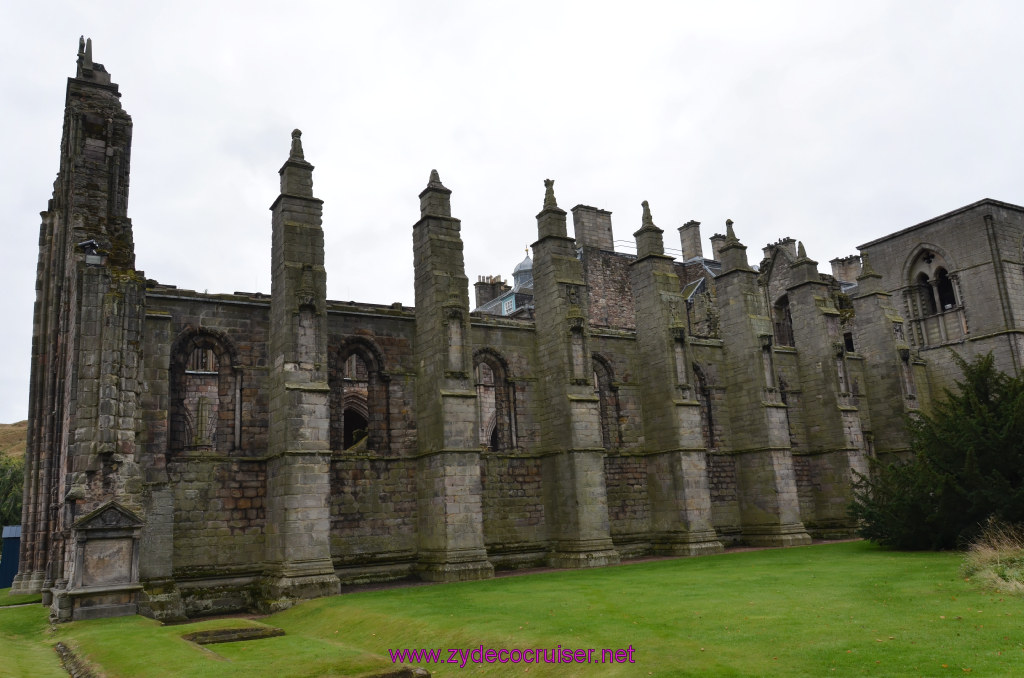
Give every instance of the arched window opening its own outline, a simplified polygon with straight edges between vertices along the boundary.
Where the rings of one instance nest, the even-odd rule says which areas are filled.
[[[477,399],[479,426],[479,439],[487,444],[490,449],[497,449],[497,429],[495,422],[496,403],[494,377],[493,372],[486,363],[476,363],[474,367],[475,384],[477,395]]]
[[[907,285],[904,289],[904,300],[909,322],[908,338],[912,344],[919,346],[938,345],[965,336],[968,332],[964,310],[965,300],[960,296],[955,265],[936,249],[921,247],[908,260],[908,266],[905,270]]]
[[[474,373],[477,398],[479,440],[493,451],[513,449],[516,447],[514,398],[513,388],[508,379],[508,371],[504,360],[497,353],[487,350],[477,352],[474,356]]]
[[[952,281],[949,276],[945,268],[939,268],[936,272],[936,287],[939,300],[939,304],[942,310],[952,310],[956,305],[956,300]]]
[[[599,402],[599,416],[602,438],[602,446],[606,449],[613,449],[620,444],[617,390],[615,386],[611,366],[601,356],[592,356],[593,370],[593,382],[594,392]]]
[[[793,331],[793,325],[788,295],[783,295],[775,304],[773,308],[774,339],[776,345],[790,347],[795,346]]]
[[[217,418],[219,411],[219,375],[216,370],[216,362],[211,349],[195,348],[188,359],[188,367],[193,369],[186,369],[186,378],[187,386],[184,392],[184,402],[185,446],[191,448],[200,448],[215,449]]]
[[[694,363],[693,368],[697,384],[696,394],[700,407],[702,435],[706,449],[715,449],[714,419],[712,405],[712,390],[708,379],[704,372],[698,364]]]
[[[799,443],[793,429],[792,422],[790,416],[790,388],[782,373],[780,371],[777,376],[780,399],[783,405],[787,405],[784,411],[787,430],[789,434],[790,444],[795,447]]]
[[[343,376],[346,381],[355,384],[368,384],[369,379],[368,372],[365,361],[360,356],[353,354],[345,362]]]
[[[236,405],[238,386],[230,354],[223,339],[205,331],[194,332],[179,339],[172,350],[171,364],[170,423],[169,450],[174,451],[192,450],[228,452],[238,447],[239,424],[236,420]]]
[[[916,282],[921,306],[921,311],[923,315],[933,315],[937,313],[937,309],[931,283],[928,275],[923,272],[918,274]]]
[[[346,408],[343,413],[344,440],[343,445],[345,450],[360,442],[367,437],[367,431],[368,423],[364,415],[360,412],[353,408]]]
[[[329,351],[330,421],[330,448],[335,451],[348,449],[365,439],[365,448],[374,451],[386,451],[389,446],[388,432],[389,424],[388,379],[382,368],[382,358],[374,345],[369,341],[357,338],[345,341],[338,349]]]
[[[196,348],[190,353],[186,370],[190,372],[216,372],[216,357],[212,349],[208,348]]]

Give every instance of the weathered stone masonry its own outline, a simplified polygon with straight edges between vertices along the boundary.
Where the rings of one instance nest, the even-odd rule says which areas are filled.
[[[662,231],[643,202],[633,255],[614,251],[610,212],[583,205],[573,207],[574,236],[547,180],[531,258],[518,265],[514,315],[471,312],[460,221],[452,213],[451,192],[432,171],[412,221],[416,307],[328,301],[321,210],[298,129],[280,173],[282,191],[272,205],[272,293],[202,294],[149,280],[135,266],[131,221],[127,217],[132,120],[121,108],[118,88],[83,40],[76,75],[68,81],[59,173],[40,227],[21,562],[13,592],[42,591],[57,620],[138,613],[165,620],[246,609],[272,610],[355,583],[415,576],[442,581],[490,577],[495,569],[541,564],[584,568],[651,553],[698,555],[737,542],[783,546],[852,533],[846,510],[853,471],[864,472],[869,456],[905,453],[904,414],[920,410],[956,375],[948,348],[969,357],[992,349],[1002,369],[1018,372],[1024,361],[1024,209],[989,199],[861,246],[861,255],[833,260],[833,275],[822,274],[797,241],[786,238],[765,247],[762,262],[753,267],[732,223],[711,238],[713,258],[704,258],[697,221],[678,227],[684,260],[666,257]],[[500,276],[477,284],[485,302]]]

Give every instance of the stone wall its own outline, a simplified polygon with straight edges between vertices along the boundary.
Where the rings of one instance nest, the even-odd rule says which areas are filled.
[[[610,327],[624,329],[635,329],[635,320],[629,271],[631,262],[636,258],[631,255],[610,253],[588,247],[584,263],[584,275],[587,285],[593,292],[589,297],[590,302],[589,315],[594,327]]]
[[[331,492],[330,507],[331,529],[331,554],[344,584],[405,575],[416,552],[417,505],[416,500],[416,464],[414,460],[378,458],[344,453],[334,454],[331,465]],[[398,563],[407,565],[381,575],[373,569]]]
[[[607,487],[609,520],[612,537],[617,543],[627,544],[638,539],[643,540],[650,529],[650,517],[647,481],[647,463],[645,457],[630,455],[610,455],[605,458],[604,464]],[[651,539],[647,535],[646,542]]]
[[[169,462],[168,476],[173,489],[174,507],[174,576],[185,579],[223,576],[228,573],[252,574],[258,571],[257,564],[263,556],[266,515],[266,464],[260,461],[180,458]]]
[[[711,498],[712,523],[721,537],[735,539],[740,529],[739,498],[736,474],[735,458],[728,454],[709,454],[707,463]]]
[[[503,568],[542,564],[546,556],[547,536],[545,524],[542,465],[541,459],[535,456],[513,455],[492,452],[482,455],[481,478],[483,506],[483,526],[485,543],[489,556],[496,566]]]

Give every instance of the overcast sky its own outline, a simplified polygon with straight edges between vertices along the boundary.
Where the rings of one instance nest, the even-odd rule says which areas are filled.
[[[452,193],[453,215],[461,219],[468,277],[510,273],[535,237],[545,178],[553,178],[560,207],[583,203],[611,211],[616,240],[632,241],[646,199],[669,247],[679,248],[676,228],[692,218],[702,222],[703,245],[730,217],[754,264],[764,245],[787,235],[800,239],[825,273],[832,258],[856,253],[856,245],[986,197],[1024,204],[1020,167],[1024,137],[1024,92],[1018,71],[1024,60],[1024,2],[781,2],[526,1],[418,2],[27,2],[0,0],[0,118],[4,149],[0,190],[5,236],[0,299],[0,423],[26,418],[38,227],[58,165],[66,77],[74,75],[79,34],[93,38],[93,58],[108,69],[134,122],[129,216],[133,219],[137,266],[150,278],[198,291],[270,291],[270,212],[293,127],[302,129],[306,159],[315,165],[314,192],[324,203],[329,298],[380,303],[413,302],[411,225],[418,219],[418,196],[434,167]]]

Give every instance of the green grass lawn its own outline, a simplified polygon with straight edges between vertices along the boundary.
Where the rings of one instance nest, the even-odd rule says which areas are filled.
[[[6,677],[43,678],[67,678],[67,673],[63,671],[53,647],[54,641],[50,639],[48,631],[47,613],[40,605],[0,608],[0,676]]]
[[[0,590],[0,607],[41,602],[41,594],[36,594],[10,596],[10,588],[4,588]]]
[[[45,611],[37,607],[0,609],[0,675],[5,675],[6,645],[17,643],[38,648],[62,639],[101,668],[106,676],[270,676],[282,678],[370,673],[392,667],[387,649],[408,648],[634,648],[634,664],[547,665],[543,664],[420,664],[437,676],[485,675],[490,676],[938,676],[970,673],[987,676],[1024,675],[1024,599],[982,592],[958,576],[960,554],[890,552],[859,542],[639,563],[593,570],[562,571],[476,582],[373,591],[311,601],[258,621],[222,619],[168,627],[140,617],[62,624],[54,634],[44,634]],[[180,639],[194,630],[262,623],[286,630],[284,637],[200,647]],[[16,653],[13,675],[44,675],[21,667]]]

